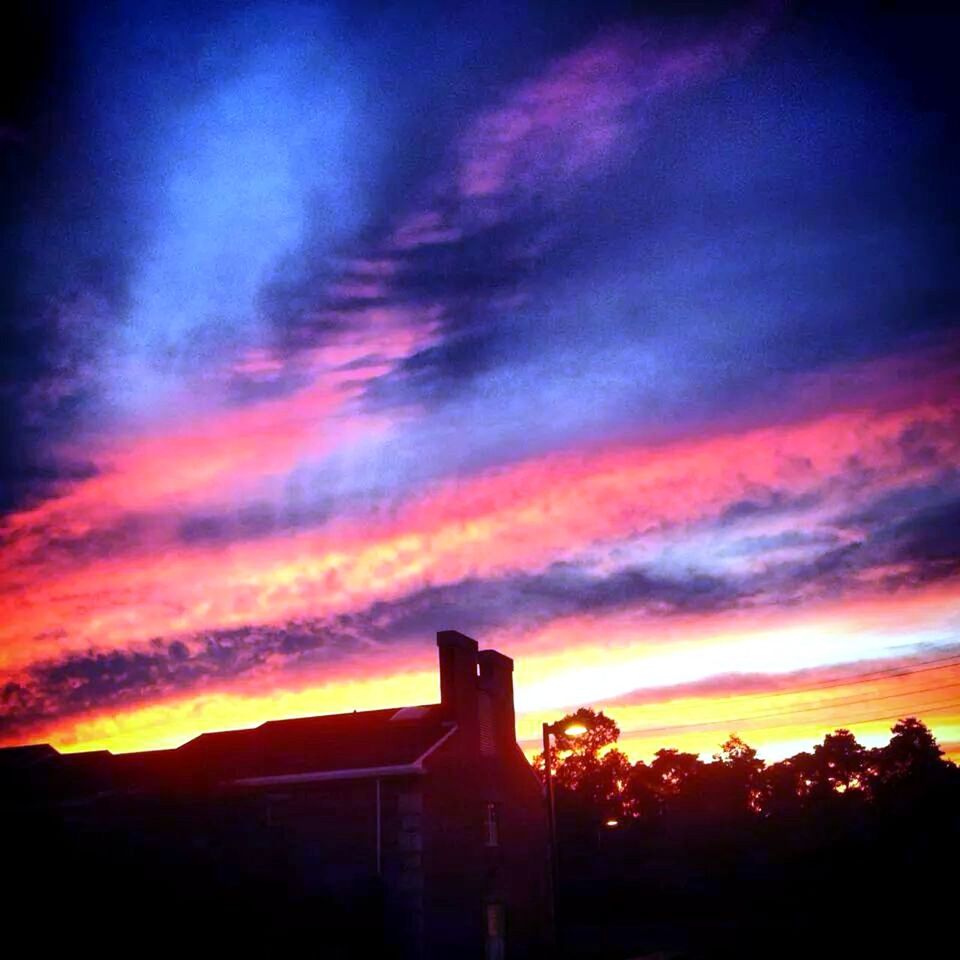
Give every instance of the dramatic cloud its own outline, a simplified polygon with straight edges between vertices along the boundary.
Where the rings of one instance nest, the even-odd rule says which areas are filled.
[[[823,726],[929,706],[945,739],[960,739],[949,679],[933,673],[930,692],[908,671],[957,644],[960,499],[960,299],[945,250],[958,217],[946,217],[948,104],[926,26],[859,29],[762,4],[697,16],[589,7],[560,16],[481,8],[398,12],[343,4],[193,8],[173,1],[105,9],[36,40],[63,68],[23,80],[22,105],[0,119],[0,147],[21,200],[10,205],[2,399],[12,414],[0,440],[0,739],[126,749],[177,742],[204,728],[435,697],[431,633],[455,626],[516,656],[520,732],[580,701],[610,706],[640,754],[667,728],[702,750],[739,697],[745,714],[807,710],[785,735],[772,717],[752,728],[774,752]]]

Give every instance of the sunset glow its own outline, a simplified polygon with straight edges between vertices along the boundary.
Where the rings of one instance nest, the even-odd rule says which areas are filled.
[[[77,30],[71,129],[44,172],[17,274],[5,400],[13,421],[0,471],[0,746],[46,741],[63,751],[133,751],[176,746],[205,731],[249,727],[270,720],[437,701],[435,631],[456,628],[514,658],[518,741],[531,758],[540,748],[541,725],[585,705],[613,715],[633,760],[667,745],[709,756],[731,731],[779,760],[846,726],[867,746],[884,743],[898,717],[920,716],[950,756],[960,758],[960,354],[954,286],[918,170],[938,152],[935,124],[902,88],[810,40],[805,26],[771,3],[678,25],[616,16],[549,34],[520,11],[465,36],[391,39],[349,14],[252,6],[244,13],[197,13],[196,47],[184,53],[161,19],[137,29],[104,13]],[[42,125],[0,143],[19,165],[41,139]],[[85,50],[116,42],[116,62],[94,65]],[[396,46],[419,70],[399,69]]]

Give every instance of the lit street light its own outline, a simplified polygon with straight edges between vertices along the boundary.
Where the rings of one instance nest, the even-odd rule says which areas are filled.
[[[558,894],[559,874],[555,802],[552,762],[550,748],[550,736],[561,733],[568,737],[578,737],[588,732],[588,727],[582,723],[576,722],[561,728],[559,722],[551,724],[544,722],[542,726],[544,765],[548,811],[550,857],[551,869],[551,902],[553,909],[555,926],[556,900]]]

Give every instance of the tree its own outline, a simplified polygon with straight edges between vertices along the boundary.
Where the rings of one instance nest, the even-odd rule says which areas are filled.
[[[658,782],[658,791],[663,798],[675,797],[680,794],[692,783],[696,780],[704,765],[696,754],[684,752],[671,748],[662,748],[656,752],[651,769]]]
[[[593,820],[619,818],[623,813],[623,796],[630,773],[629,759],[619,750],[611,749],[619,737],[620,731],[614,719],[588,708],[582,708],[563,717],[554,725],[558,731],[550,748],[559,805],[563,804],[567,808],[578,807]],[[574,736],[568,735],[563,731],[574,726],[583,726],[586,732]],[[542,773],[545,764],[542,752],[534,761],[535,768]]]
[[[631,765],[626,755],[619,750],[611,749],[589,764],[580,774],[578,783],[576,788],[585,804],[594,812],[597,820],[620,819],[625,813],[625,791],[630,777]]]
[[[757,751],[735,734],[731,734],[713,757],[714,762],[704,767],[704,789],[703,806],[714,814],[727,818],[740,816],[758,810],[762,787],[760,776],[764,768],[764,762],[757,757]]]
[[[947,764],[943,757],[943,752],[928,727],[917,718],[909,717],[897,722],[891,729],[893,735],[887,745],[874,752],[874,779],[881,784],[889,784],[910,780],[915,781],[929,779],[947,770]]]
[[[705,766],[696,754],[684,752],[671,748],[663,748],[657,751],[649,767],[636,767],[629,783],[629,799],[632,806],[639,808],[643,806],[652,807],[658,815],[674,814],[695,804],[698,784]]]
[[[721,747],[719,752],[713,755],[714,761],[722,763],[747,771],[757,771],[763,768],[763,761],[758,759],[756,750],[748,745],[737,734],[731,734]]]
[[[770,818],[795,818],[807,804],[814,781],[815,760],[811,753],[802,752],[765,768],[762,776],[759,804],[764,815]]]
[[[555,736],[556,749],[560,752],[569,752],[574,756],[597,756],[601,750],[613,744],[619,739],[620,729],[616,722],[601,711],[597,712],[589,708],[581,708],[574,712],[566,715],[556,724],[558,732]],[[570,737],[563,731],[574,726],[586,728],[586,732]]]
[[[852,789],[857,790],[864,788],[866,782],[867,756],[866,750],[849,730],[841,728],[832,733],[826,735],[822,744],[814,747],[811,779],[814,790],[821,795],[826,794],[842,793]]]
[[[661,813],[661,802],[658,790],[658,779],[652,768],[641,760],[633,764],[629,771],[623,795],[623,808],[625,815],[631,818],[651,818]]]

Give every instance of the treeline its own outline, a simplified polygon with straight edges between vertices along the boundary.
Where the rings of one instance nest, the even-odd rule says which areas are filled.
[[[852,804],[892,798],[896,793],[918,787],[931,788],[960,776],[956,766],[946,758],[927,725],[911,716],[894,724],[888,744],[873,749],[862,746],[848,729],[838,729],[810,750],[769,765],[759,758],[756,750],[732,733],[707,763],[696,754],[665,747],[657,751],[651,763],[633,762],[615,746],[621,731],[613,718],[585,707],[560,719],[556,729],[583,727],[586,733],[570,736],[560,733],[550,749],[559,809],[568,814],[577,812],[603,825],[620,826],[631,821],[681,816],[689,818],[745,816],[771,817],[788,816],[827,804]],[[535,758],[535,768],[543,776],[543,754]]]
[[[709,761],[676,749],[660,749],[650,762],[632,762],[615,747],[620,733],[615,720],[600,713],[583,709],[560,720],[558,730],[581,723],[588,731],[579,737],[559,735],[551,757],[556,774],[559,956],[581,960],[649,956],[678,958],[891,957],[934,955],[943,920],[955,910],[955,881],[960,843],[960,770],[947,760],[927,726],[913,716],[897,721],[885,746],[867,749],[847,730],[836,730],[810,750],[768,765],[739,737],[732,734]],[[543,756],[535,764],[542,775]]]

